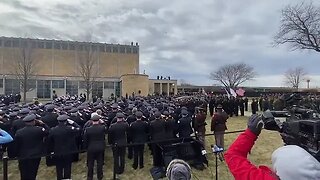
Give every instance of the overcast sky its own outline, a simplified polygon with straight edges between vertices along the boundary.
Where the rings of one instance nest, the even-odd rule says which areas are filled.
[[[86,34],[93,34],[94,41],[113,43],[130,44],[130,42],[138,42],[140,46],[140,68],[141,74],[144,70],[154,79],[157,75],[170,76],[175,79],[198,85],[211,85],[217,83],[209,79],[209,74],[221,66],[229,63],[244,62],[254,67],[259,76],[254,80],[245,84],[249,86],[285,86],[282,74],[290,68],[301,66],[305,68],[311,79],[311,87],[320,87],[320,54],[312,51],[298,51],[292,52],[287,46],[273,47],[272,40],[279,27],[281,9],[290,3],[295,4],[302,0],[203,0],[196,1],[190,0],[164,0],[158,1],[140,0],[13,0],[0,0],[0,36],[8,36],[21,37],[30,36],[36,38],[78,40],[85,40]]]

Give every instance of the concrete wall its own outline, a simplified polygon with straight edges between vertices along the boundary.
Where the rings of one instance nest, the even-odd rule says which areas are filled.
[[[148,75],[136,74],[126,74],[128,75],[124,75],[120,78],[122,85],[122,96],[124,96],[127,94],[130,96],[134,91],[135,95],[138,95],[139,89],[141,92],[140,96],[147,96],[149,93],[149,82]]]
[[[42,76],[63,76],[61,77],[79,76],[79,61],[85,58],[85,54],[89,51],[55,49],[35,48],[32,50],[31,57],[35,63],[35,74]],[[118,78],[124,74],[139,74],[139,53],[122,53],[118,52],[116,53],[95,51],[94,56],[96,66],[95,71],[97,71],[97,77],[114,77]],[[0,74],[14,74],[14,67],[16,60],[20,58],[22,50],[21,48],[4,47],[3,43],[6,39],[11,39],[6,37],[3,41],[1,37],[0,38],[3,42],[0,42]],[[132,47],[139,48],[136,46],[130,46]]]
[[[164,80],[150,79],[149,82],[149,94],[161,94],[163,93],[167,95],[174,93],[172,94],[177,94],[177,80]]]

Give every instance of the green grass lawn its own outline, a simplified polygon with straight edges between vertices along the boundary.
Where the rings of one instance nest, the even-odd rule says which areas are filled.
[[[282,145],[282,141],[280,135],[276,132],[274,132],[263,130],[251,153],[249,158],[255,165],[271,165],[271,155],[274,150]],[[126,165],[124,174],[120,175],[119,178],[125,180],[129,179],[144,180],[152,179],[148,170],[152,167],[152,157],[147,147],[146,149],[145,156],[145,165],[144,169],[133,170],[132,165],[132,160],[126,159]],[[205,180],[207,179],[215,179],[215,159],[214,155],[210,154],[207,157],[209,161],[209,166],[206,170],[200,171],[193,169],[192,172],[193,179]],[[86,153],[80,155],[81,160],[73,164],[72,177],[73,180],[79,180],[86,179]],[[55,171],[55,167],[47,167],[45,164],[45,160],[43,157],[41,163],[38,173],[37,179],[42,180],[52,180],[56,179]],[[247,117],[233,117],[228,120],[228,131],[242,130],[246,128],[247,121]],[[112,153],[110,149],[107,149],[105,158],[104,175],[105,179],[112,179],[113,166]],[[224,162],[218,162],[219,170],[219,179],[224,180],[234,179]],[[15,180],[20,179],[17,161],[9,161],[9,180]],[[229,134],[225,135],[225,145],[227,149],[239,134],[239,133],[235,134]],[[208,152],[211,152],[210,145],[214,143],[214,136],[207,136],[206,139],[207,146],[206,148]],[[208,118],[207,133],[210,133],[210,118]],[[1,174],[2,172],[2,164],[1,166]]]

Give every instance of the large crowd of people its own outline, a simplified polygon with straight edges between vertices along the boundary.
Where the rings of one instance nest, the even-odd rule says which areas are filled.
[[[9,158],[18,158],[21,179],[35,179],[41,158],[45,156],[47,165],[56,165],[57,179],[71,179],[71,164],[78,159],[78,153],[84,150],[87,154],[87,180],[93,179],[94,163],[97,162],[97,179],[103,179],[103,168],[106,144],[110,144],[113,148],[113,154],[116,174],[123,174],[125,167],[125,156],[133,160],[132,169],[144,168],[144,152],[145,144],[148,144],[153,156],[153,166],[158,167],[165,166],[161,145],[170,144],[175,139],[188,139],[194,134],[203,147],[205,147],[206,120],[208,111],[211,118],[211,131],[216,133],[216,144],[220,147],[224,148],[224,131],[227,130],[226,122],[229,117],[240,115],[244,117],[244,112],[249,110],[249,104],[254,115],[258,110],[277,110],[285,107],[285,102],[281,95],[262,96],[257,99],[253,98],[251,102],[245,97],[228,97],[224,95],[209,96],[205,95],[183,96],[160,96],[134,97],[121,98],[116,101],[105,101],[99,98],[91,102],[86,102],[83,96],[68,96],[55,97],[53,101],[43,104],[38,102],[26,104],[22,104],[15,101],[6,102],[3,98],[0,104],[0,133],[8,132],[12,137],[14,141],[2,145],[2,152],[7,151]],[[316,103],[320,102],[318,97],[308,96],[302,100]],[[159,142],[151,144],[147,142]]]

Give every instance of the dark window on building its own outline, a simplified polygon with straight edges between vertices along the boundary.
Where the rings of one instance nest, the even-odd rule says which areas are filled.
[[[106,45],[106,52],[111,52],[112,48],[111,49],[111,45]]]
[[[89,51],[92,45],[90,44],[84,44],[84,48],[83,51]]]
[[[6,95],[13,94],[19,94],[20,92],[20,81],[16,79],[6,79],[5,82],[5,93]]]
[[[78,93],[78,81],[67,81],[66,84],[66,90],[67,94],[71,95],[71,96],[79,94]]]
[[[131,46],[127,46],[126,49],[126,53],[132,53],[132,49]]]
[[[114,45],[113,47],[112,45],[112,52],[114,53],[118,53],[119,49],[118,51],[118,46]]]
[[[69,50],[75,50],[75,44],[73,43],[69,43]]]
[[[31,41],[22,39],[21,42],[21,47],[28,47],[30,43],[30,42]]]
[[[125,53],[125,47],[124,46],[120,46],[120,53]]]
[[[106,51],[105,46],[105,44],[100,44],[99,47],[99,51],[101,52],[105,52]]]
[[[120,97],[121,91],[121,82],[115,82],[115,95],[118,97]]]
[[[51,90],[50,85],[51,87],[50,83],[51,84],[50,80],[38,80],[37,83],[37,97],[40,98],[51,98]]]
[[[79,89],[86,89],[86,85],[87,87],[86,82],[86,81],[79,81]]]
[[[3,88],[3,79],[0,79],[0,88]]]
[[[109,82],[104,82],[104,89],[114,89],[115,87],[114,86],[114,82],[113,82],[107,81]]]
[[[39,48],[43,49],[45,45],[45,43],[43,42],[38,42],[38,48]]]
[[[103,95],[103,82],[102,82],[97,81],[93,83],[92,88],[92,97],[96,96],[98,97],[102,97]]]
[[[59,42],[54,42],[54,49],[60,49],[61,47],[61,43]]]
[[[65,87],[64,82],[64,80],[52,80],[52,88],[58,88],[56,89],[60,88],[64,88]]]
[[[13,47],[19,47],[19,43],[20,45],[19,40],[20,39],[14,39],[13,42]]]
[[[29,79],[27,83],[27,88],[28,90],[32,90],[32,89],[36,88],[36,80],[32,79]]]
[[[98,49],[98,48],[97,44],[92,44],[91,49],[93,51],[97,51]]]
[[[133,47],[133,51],[131,51],[135,54],[139,53],[138,52],[138,48],[137,47]]]
[[[68,48],[68,43],[67,42],[63,42],[62,41],[61,46],[63,50],[67,50]]]
[[[12,47],[12,43],[11,42],[13,41],[9,40],[7,40],[4,42],[4,46],[7,47]]]
[[[31,42],[32,47],[31,45],[32,48],[37,48],[37,40],[36,42],[35,40]]]
[[[82,44],[78,44],[76,47],[76,48],[78,51],[82,51],[83,49],[83,45]]]
[[[52,49],[52,41],[48,41],[47,43],[46,41],[46,49]]]

